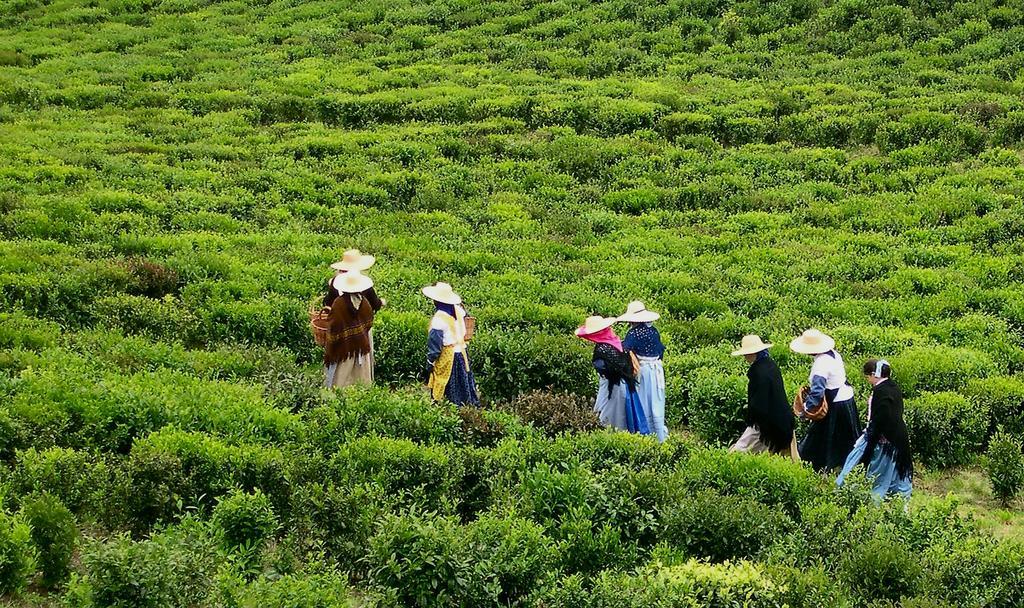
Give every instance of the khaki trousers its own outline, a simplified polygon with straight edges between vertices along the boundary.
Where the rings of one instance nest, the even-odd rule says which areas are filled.
[[[767,445],[762,441],[759,429],[754,426],[748,426],[737,442],[730,447],[730,452],[741,452],[758,453],[770,451]],[[794,433],[788,451],[790,456],[794,461],[799,462],[800,458],[798,453],[795,432]],[[773,452],[780,455],[786,455],[786,450]]]

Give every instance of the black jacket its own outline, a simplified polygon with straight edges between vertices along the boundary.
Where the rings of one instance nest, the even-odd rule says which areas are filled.
[[[759,429],[762,441],[774,452],[787,451],[793,438],[794,426],[794,417],[785,390],[781,373],[775,361],[765,353],[752,363],[748,370],[748,408],[746,414],[746,423]]]
[[[882,444],[884,450],[895,460],[898,474],[903,478],[912,474],[913,466],[908,433],[904,418],[904,407],[902,391],[891,378],[873,387],[870,408],[870,418],[865,432],[866,446],[861,463],[869,464],[880,439],[884,438],[887,442]]]

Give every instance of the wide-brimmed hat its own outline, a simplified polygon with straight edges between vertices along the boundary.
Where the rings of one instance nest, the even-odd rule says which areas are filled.
[[[582,326],[577,329],[575,333],[578,336],[584,336],[597,333],[609,328],[616,322],[616,318],[612,317],[604,317],[597,315],[587,318]]]
[[[371,255],[364,255],[357,249],[349,249],[343,253],[343,259],[330,265],[332,269],[340,271],[362,271],[372,267],[375,262],[375,257]]]
[[[817,329],[812,328],[807,330],[800,336],[791,341],[790,348],[795,352],[802,354],[815,355],[825,353],[833,349],[835,345],[834,339]]]
[[[625,313],[617,318],[617,321],[624,322],[643,323],[652,322],[660,318],[660,314],[648,310],[642,301],[631,301],[628,306]]]
[[[373,281],[367,276],[358,271],[349,271],[334,278],[332,284],[339,293],[360,293],[369,289],[373,286]]]
[[[756,335],[747,335],[742,338],[739,349],[732,352],[732,356],[741,356],[755,354],[768,349],[772,347],[773,345],[769,343],[764,343],[760,337]]]
[[[442,282],[435,283],[437,284],[427,286],[422,289],[422,293],[427,297],[435,301],[447,304],[455,305],[459,304],[463,301],[460,296],[454,292],[450,284]]]

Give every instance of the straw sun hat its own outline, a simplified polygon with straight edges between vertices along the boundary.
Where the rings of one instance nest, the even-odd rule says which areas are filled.
[[[660,318],[660,314],[647,310],[642,301],[632,301],[629,304],[625,313],[616,319],[622,322],[643,323],[652,322]]]
[[[375,263],[375,257],[371,255],[364,255],[357,249],[349,249],[343,253],[343,259],[330,265],[332,269],[340,271],[362,271],[368,269]]]
[[[610,327],[616,322],[616,318],[612,317],[604,317],[596,315],[587,318],[583,325],[578,328],[575,333],[578,336],[584,336],[594,334],[602,331]]]
[[[732,352],[732,356],[742,356],[755,354],[768,349],[773,346],[771,343],[764,343],[758,335],[747,335],[742,338],[740,348]]]
[[[790,344],[790,349],[797,353],[811,355],[815,355],[825,353],[833,349],[835,345],[834,339],[817,329],[812,328],[807,330],[800,336],[794,339]]]
[[[373,286],[373,282],[370,278],[358,271],[350,271],[335,277],[332,283],[339,293],[360,293],[369,289]]]
[[[436,284],[427,286],[422,289],[422,293],[427,297],[432,300],[443,303],[453,305],[461,304],[462,300],[460,296],[454,292],[450,284],[442,282],[437,282]]]

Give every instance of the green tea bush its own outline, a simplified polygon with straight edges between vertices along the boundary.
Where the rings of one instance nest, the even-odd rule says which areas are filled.
[[[367,561],[369,568],[369,581],[375,586],[393,593],[402,606],[414,607],[441,606],[475,606],[494,605],[499,589],[485,562],[479,561],[461,528],[453,519],[429,514],[409,513],[404,515],[390,515],[381,521],[376,534],[370,539]]]
[[[916,555],[897,539],[877,536],[855,544],[840,566],[840,574],[844,582],[863,603],[878,599],[895,601],[901,598],[915,595],[919,588],[922,570]]]
[[[332,453],[349,438],[368,435],[410,440],[422,444],[453,443],[459,434],[460,418],[454,408],[441,404],[433,404],[427,395],[412,391],[393,392],[376,388],[351,387],[341,391],[332,392],[320,406],[302,414],[308,442],[324,453]]]
[[[767,505],[778,505],[793,517],[798,513],[800,504],[818,493],[822,480],[808,469],[790,460],[765,454],[755,455],[728,452],[721,450],[694,450],[672,477],[671,483],[692,492],[697,492],[708,489],[724,494],[748,497]]]
[[[303,541],[313,548],[322,547],[328,558],[332,559],[342,568],[358,573],[362,571],[368,539],[373,535],[375,522],[385,513],[386,504],[379,487],[369,484],[345,486],[329,484],[308,484],[297,487],[292,497],[292,527]]]
[[[1024,548],[1015,542],[1002,543],[990,538],[977,536],[950,545],[938,544],[925,554],[924,559],[927,568],[924,579],[930,596],[943,599],[958,605],[1006,608],[1021,605],[1024,597]]]
[[[262,577],[248,584],[244,581],[240,581],[219,593],[226,597],[224,605],[234,608],[262,608],[270,605],[279,608],[340,608],[354,605],[355,600],[347,580],[343,574],[327,570],[323,572],[303,572],[274,577]]]
[[[212,513],[212,523],[225,546],[229,549],[258,546],[272,538],[277,531],[280,524],[267,496],[258,489],[251,493],[234,490],[229,494],[220,498]]]
[[[930,467],[948,467],[967,463],[981,450],[987,434],[989,425],[989,411],[972,403],[959,394],[947,392],[921,394],[918,398],[908,400],[906,404],[905,417],[909,433],[911,448],[917,460]]]
[[[105,541],[95,540],[85,543],[81,557],[83,574],[72,581],[68,595],[71,606],[118,608],[155,608],[167,606],[188,606],[203,605],[213,588],[219,558],[215,542],[205,529],[194,520],[186,520],[181,526],[165,530],[148,540],[134,542],[123,534]]]
[[[895,378],[908,396],[915,396],[923,392],[957,391],[963,388],[969,378],[984,377],[994,375],[997,370],[988,356],[977,351],[945,346],[910,347],[891,359]]]
[[[328,478],[339,483],[358,483],[371,482],[379,485],[386,495],[398,500],[436,510],[441,510],[443,504],[457,504],[457,498],[451,494],[461,477],[460,463],[451,450],[440,446],[421,446],[406,440],[389,439],[370,436],[358,438],[340,447],[330,460],[327,472]],[[319,471],[319,479],[323,479],[324,471]]]
[[[993,426],[1001,425],[1008,433],[1017,434],[1024,434],[1024,379],[1017,377],[992,376],[992,377],[972,379],[967,385],[964,391],[973,403],[990,412]]]
[[[46,493],[56,498],[76,514],[95,513],[102,498],[102,494],[108,487],[110,472],[104,460],[92,454],[64,448],[52,448],[41,451],[32,448],[18,453],[16,466],[8,478],[9,489],[17,496],[25,496],[37,493]]]
[[[683,499],[676,505],[667,507],[667,511],[663,516],[663,537],[666,542],[682,549],[694,557],[705,558],[715,562],[755,557],[772,542],[777,535],[782,536],[795,525],[780,508],[767,506],[745,497],[724,495],[709,491],[698,493]]]
[[[20,593],[27,586],[29,579],[35,571],[36,561],[36,555],[30,525],[21,518],[12,516],[5,513],[0,513],[0,593],[5,595]]]
[[[63,584],[70,574],[70,566],[78,535],[78,529],[73,515],[59,500],[47,494],[42,494],[22,504],[22,516],[31,529],[31,538],[37,553],[37,565],[41,574],[40,582],[43,587],[51,589]]]
[[[515,605],[539,587],[543,586],[552,575],[552,571],[557,559],[556,545],[546,534],[540,525],[524,519],[496,514],[485,514],[467,527],[466,533],[479,562],[487,563],[500,588],[498,599],[500,605]]]
[[[1001,502],[1004,507],[1009,505],[1024,488],[1024,456],[1020,439],[1006,432],[1000,427],[990,440],[988,449],[984,457],[983,462],[994,496]]]
[[[747,382],[745,378],[725,375],[720,370],[701,369],[693,377],[686,407],[686,418],[695,432],[708,442],[722,444],[735,441],[744,430],[743,413],[746,406],[747,392]]]

